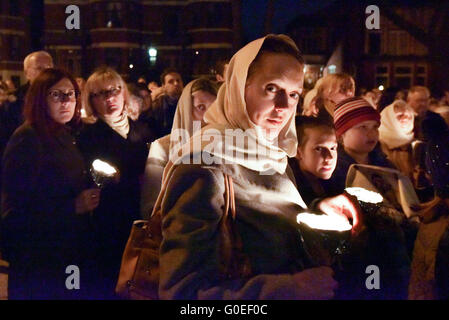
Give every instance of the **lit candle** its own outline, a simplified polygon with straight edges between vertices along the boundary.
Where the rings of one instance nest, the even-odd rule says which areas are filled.
[[[117,173],[117,170],[112,166],[108,163],[98,159],[97,159],[93,161],[92,166],[94,170],[101,174],[103,174],[107,176],[112,176]]]
[[[366,203],[377,204],[382,202],[383,198],[381,194],[359,187],[351,187],[345,189],[346,192],[356,197],[358,201],[361,201]]]
[[[347,231],[352,228],[351,224],[345,218],[337,216],[321,215],[314,214],[308,213],[301,213],[297,215],[297,222],[306,224],[309,228],[321,230],[334,231]]]

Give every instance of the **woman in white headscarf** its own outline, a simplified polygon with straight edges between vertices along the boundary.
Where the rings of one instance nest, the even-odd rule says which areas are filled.
[[[381,124],[379,128],[379,138],[383,152],[386,154],[388,159],[403,173],[411,179],[413,179],[413,168],[414,168],[411,143],[413,142],[414,138],[413,127],[414,129],[414,114],[412,109],[408,107],[405,101],[401,100],[397,100],[382,110],[381,115]]]
[[[195,134],[190,141],[172,155],[164,171],[162,187],[152,215],[161,214],[163,239],[160,249],[160,271],[159,294],[161,299],[322,299],[331,298],[336,285],[329,267],[312,267],[301,244],[295,216],[306,207],[295,186],[286,173],[287,157],[296,155],[297,144],[294,116],[303,85],[303,60],[293,41],[289,37],[270,35],[247,44],[233,56],[216,100],[205,114],[206,126]],[[240,264],[247,260],[245,272],[237,273],[243,276],[229,277],[229,273],[223,273],[220,224],[224,209],[225,175],[232,177],[236,208],[236,217],[231,227],[241,238]]]
[[[185,143],[192,137],[193,133],[200,129],[203,123],[204,114],[216,98],[218,90],[216,84],[205,78],[199,78],[186,85],[179,100],[175,114],[171,133],[154,141],[151,145],[146,163],[145,171],[142,183],[141,210],[142,216],[147,219],[152,210],[160,190],[163,171],[168,161],[171,154],[184,143]]]

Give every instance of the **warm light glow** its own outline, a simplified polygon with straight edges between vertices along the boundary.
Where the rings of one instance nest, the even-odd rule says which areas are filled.
[[[309,213],[301,213],[297,215],[297,222],[305,224],[311,228],[315,229],[333,231],[349,231],[352,227],[351,225],[345,218],[337,216],[322,215],[318,215]]]
[[[198,55],[199,53],[199,51],[195,51],[195,54]]]
[[[359,187],[352,187],[350,188],[346,188],[345,191],[354,196],[357,197],[358,201],[361,201],[367,203],[371,203],[375,204],[383,202],[383,198],[381,194]]]
[[[382,85],[381,85],[377,88],[381,91],[385,90],[384,89],[384,86]]]
[[[92,166],[95,171],[101,174],[103,174],[107,176],[112,176],[117,173],[116,169],[112,166],[106,162],[97,159],[93,161]]]
[[[134,67],[133,64],[130,64],[129,67],[131,69]]]

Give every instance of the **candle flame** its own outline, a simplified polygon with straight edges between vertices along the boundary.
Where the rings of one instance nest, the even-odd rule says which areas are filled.
[[[345,218],[337,216],[320,215],[308,213],[301,213],[297,215],[297,222],[305,224],[311,228],[315,229],[333,231],[347,231],[353,228],[351,225]]]
[[[116,169],[108,163],[98,159],[97,159],[93,161],[92,166],[94,170],[107,176],[112,176],[117,173]]]
[[[354,196],[357,197],[358,200],[366,203],[370,203],[375,204],[383,202],[383,198],[381,194],[359,187],[352,187],[350,188],[346,188],[345,191]]]

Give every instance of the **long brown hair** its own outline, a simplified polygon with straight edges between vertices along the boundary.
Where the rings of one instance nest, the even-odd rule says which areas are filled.
[[[65,78],[69,79],[75,89],[76,101],[75,111],[71,120],[66,124],[72,129],[76,129],[80,123],[81,114],[80,91],[76,82],[72,76],[66,71],[59,69],[50,68],[50,69],[43,70],[33,82],[28,90],[25,98],[24,115],[26,122],[33,126],[38,133],[48,140],[52,140],[57,131],[64,127],[64,126],[54,121],[51,117],[48,112],[49,107],[47,101],[48,92],[51,87],[60,81]]]

